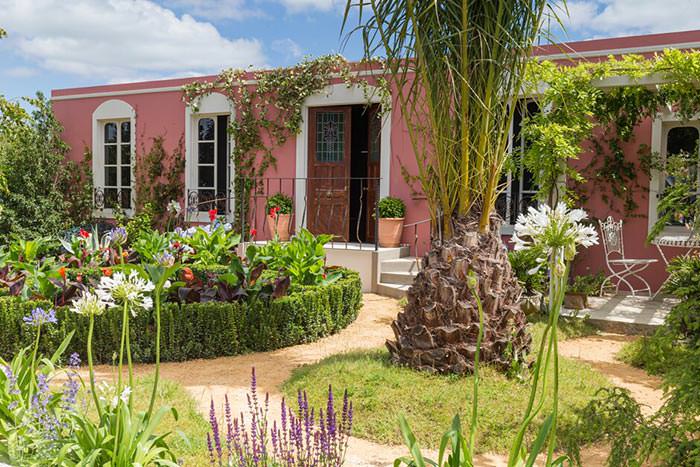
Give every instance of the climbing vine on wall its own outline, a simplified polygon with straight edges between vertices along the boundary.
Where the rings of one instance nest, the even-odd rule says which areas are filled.
[[[318,93],[331,83],[333,78],[338,77],[348,86],[356,85],[362,88],[369,103],[373,92],[378,92],[382,111],[388,110],[391,104],[387,80],[379,75],[372,87],[356,72],[362,69],[383,70],[382,62],[376,61],[366,62],[353,66],[340,55],[327,55],[312,59],[307,59],[291,67],[260,71],[237,70],[229,69],[220,73],[214,81],[196,82],[184,86],[183,100],[196,111],[200,98],[213,92],[221,92],[229,98],[236,112],[229,125],[229,132],[234,142],[231,156],[236,172],[237,181],[245,186],[237,188],[236,197],[242,196],[246,200],[252,187],[250,180],[263,176],[268,168],[276,165],[274,149],[283,145],[301,130],[303,104],[306,98]],[[237,208],[243,203],[236,203]]]
[[[537,94],[540,106],[548,111],[526,118],[523,132],[530,143],[522,161],[533,174],[540,188],[540,199],[550,200],[563,176],[568,182],[562,197],[571,202],[584,201],[580,185],[589,180],[613,208],[626,216],[635,215],[638,209],[634,194],[641,188],[637,178],[639,173],[648,174],[654,158],[647,145],[640,145],[638,151],[640,157],[635,160],[626,159],[622,147],[634,143],[634,129],[646,118],[655,116],[658,110],[664,106],[670,106],[684,120],[688,120],[700,111],[700,52],[667,51],[650,59],[636,55],[629,55],[617,60],[613,57],[603,62],[559,65],[551,62],[532,60],[527,71],[528,94]],[[588,150],[593,152],[591,163],[581,172],[575,170],[568,162]],[[626,76],[631,82],[624,86],[603,88],[600,80]],[[657,83],[653,87],[646,83]]]

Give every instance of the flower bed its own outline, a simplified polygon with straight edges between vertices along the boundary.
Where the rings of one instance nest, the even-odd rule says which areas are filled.
[[[357,272],[341,270],[342,277],[333,283],[321,286],[299,286],[288,295],[275,300],[193,303],[163,303],[161,357],[163,361],[181,361],[191,359],[234,355],[252,351],[264,351],[312,341],[340,330],[355,320],[361,304],[361,284]],[[22,324],[22,318],[39,305],[50,309],[51,303],[47,301],[24,300],[18,297],[0,297],[0,355],[8,357],[32,342],[34,334]],[[69,331],[76,330],[68,350],[84,355],[89,323],[64,306],[55,310],[59,323],[42,336],[41,349],[46,353],[51,353]],[[119,310],[108,310],[95,324],[94,351],[96,362],[111,363],[114,351],[119,345],[121,324]],[[132,350],[134,361],[148,363],[155,360],[153,316],[151,311],[138,313],[131,321]]]

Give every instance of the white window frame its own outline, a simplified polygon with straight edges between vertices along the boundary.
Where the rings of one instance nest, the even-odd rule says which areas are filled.
[[[652,123],[651,146],[651,150],[652,154],[658,154],[665,164],[667,153],[667,139],[669,131],[673,128],[682,127],[694,127],[700,132],[700,114],[696,115],[691,119],[684,122],[681,117],[671,110],[667,108],[658,113]],[[653,169],[650,172],[650,180],[648,196],[649,205],[648,214],[648,233],[650,233],[654,225],[658,219],[658,210],[659,198],[665,187],[665,172],[661,170]],[[658,235],[686,235],[689,233],[688,229],[682,226],[666,226]]]
[[[132,106],[121,100],[111,99],[100,104],[92,114],[92,150],[93,156],[92,160],[93,182],[95,190],[93,194],[93,201],[98,189],[104,190],[105,184],[105,149],[104,132],[105,124],[113,122],[118,123],[117,132],[117,167],[121,167],[121,143],[121,122],[128,121],[130,125],[131,178],[130,182],[131,196],[131,208],[123,211],[129,217],[134,214],[135,198],[134,168],[136,133],[136,112]],[[100,209],[93,207],[93,213],[94,217],[115,218],[115,210],[106,206]],[[121,170],[118,168],[117,181],[121,180]]]
[[[512,235],[514,232],[514,227],[517,215],[511,216],[512,202],[512,188],[513,174],[509,171],[506,175],[506,187],[500,194],[505,196],[506,200],[506,216],[510,218],[510,222],[505,222],[501,227],[501,235]],[[522,155],[521,153],[520,163],[518,167],[519,173],[518,181],[519,186],[517,206],[521,205],[523,194],[537,194],[537,190],[523,190],[523,175],[524,167],[522,163]],[[512,120],[509,129],[507,151],[510,156],[512,154],[514,146],[514,126]],[[532,101],[536,102],[538,99],[530,98],[518,98],[518,105]],[[524,137],[521,130],[520,139],[522,149]],[[540,109],[545,113],[549,109]],[[522,116],[521,118],[521,128],[522,130]]]
[[[218,134],[217,135],[218,126],[217,117],[226,114],[231,122],[235,115],[235,111],[232,102],[224,95],[216,91],[201,98],[198,104],[196,112],[190,105],[186,106],[185,117],[185,174],[186,172],[184,197],[186,209],[186,217],[188,221],[197,222],[209,222],[208,212],[190,211],[188,194],[192,191],[199,190],[198,169],[198,148],[199,138],[198,123],[201,118],[213,118],[215,126],[215,167],[217,158]],[[234,193],[235,169],[229,158],[235,143],[229,135],[227,147],[229,156],[228,160],[229,188]],[[228,221],[232,221],[235,210],[234,199],[225,204],[231,208],[224,216]],[[215,168],[215,186],[212,190],[217,191],[217,182],[218,172]],[[200,189],[210,189],[205,186]]]

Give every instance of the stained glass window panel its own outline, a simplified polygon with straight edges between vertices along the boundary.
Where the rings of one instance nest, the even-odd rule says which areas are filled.
[[[319,162],[339,162],[343,160],[344,153],[345,133],[345,114],[342,112],[318,112],[316,115],[316,160]]]

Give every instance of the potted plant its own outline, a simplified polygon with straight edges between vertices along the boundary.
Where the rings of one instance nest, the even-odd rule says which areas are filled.
[[[601,286],[605,280],[605,276],[602,272],[594,275],[589,274],[576,276],[571,284],[568,285],[564,300],[564,306],[567,308],[578,310],[588,307],[588,302],[587,298],[590,296],[596,296],[600,294]]]
[[[379,228],[378,242],[381,247],[399,247],[401,236],[402,234],[406,208],[404,203],[401,199],[394,197],[384,197],[378,202],[379,220],[378,230]]]
[[[290,222],[292,211],[293,201],[290,197],[282,193],[278,193],[268,198],[266,203],[267,219],[267,225],[275,239],[282,241],[288,241],[290,237]]]

